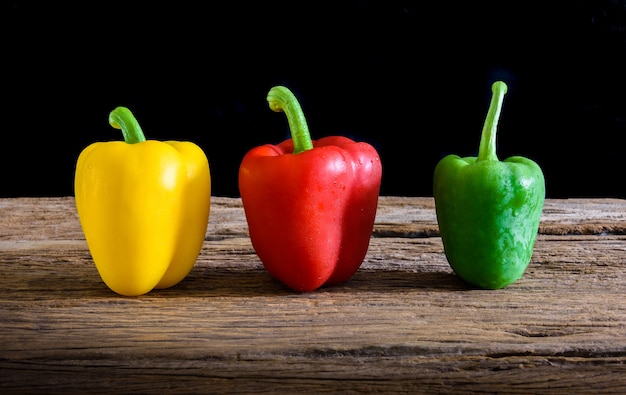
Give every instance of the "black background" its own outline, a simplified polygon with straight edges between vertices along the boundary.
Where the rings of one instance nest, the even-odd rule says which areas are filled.
[[[132,110],[148,139],[191,140],[203,148],[211,165],[213,196],[238,196],[237,171],[244,152],[256,145],[281,142],[289,133],[286,117],[269,110],[265,97],[272,86],[285,85],[293,91],[305,112],[312,138],[338,134],[371,143],[379,152],[383,165],[382,195],[432,196],[432,177],[435,165],[445,154],[476,155],[493,82],[500,79],[509,85],[498,130],[498,157],[520,155],[535,159],[545,171],[548,197],[626,197],[624,172],[626,119],[626,6],[622,0],[445,2],[340,0],[334,1],[160,2],[4,2],[2,8],[2,140],[0,197],[73,195],[74,165],[81,150],[93,141],[122,140],[121,133],[108,124],[108,113],[118,105]]]

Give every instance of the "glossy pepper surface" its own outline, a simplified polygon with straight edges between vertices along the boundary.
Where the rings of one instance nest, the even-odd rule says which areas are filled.
[[[342,136],[329,136],[312,141],[301,107],[292,92],[284,86],[275,86],[269,92],[267,98],[271,110],[286,113],[292,137],[276,145],[269,144],[256,147],[247,152],[240,165],[238,183],[252,244],[263,265],[269,273],[292,289],[301,292],[312,291],[323,285],[339,284],[351,278],[360,267],[368,250],[376,213],[382,173],[381,161],[374,147],[366,142],[357,142]]]
[[[142,295],[154,289],[168,288],[182,281],[193,268],[201,249],[207,229],[210,207],[211,180],[208,160],[202,149],[192,142],[147,140],[132,113],[126,107],[118,107],[110,113],[109,122],[115,128],[122,130],[125,141],[96,142],[86,147],[78,156],[75,173],[75,201],[81,225],[91,254],[99,274],[106,285],[118,294],[129,296]]]
[[[460,157],[456,155],[447,155],[440,160],[434,171],[434,195],[437,219],[447,259],[453,270],[466,281],[482,288],[491,289],[503,288],[521,278],[531,260],[545,197],[545,182],[542,170],[536,162],[524,157],[516,156],[500,161],[496,154],[496,129],[507,87],[503,81],[496,81],[492,86],[492,99],[483,129],[477,157]]]

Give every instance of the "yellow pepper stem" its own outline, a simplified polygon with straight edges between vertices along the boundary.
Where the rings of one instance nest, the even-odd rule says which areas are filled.
[[[147,141],[139,124],[132,113],[128,108],[120,106],[111,111],[109,118],[109,122],[111,126],[117,129],[121,129],[125,142],[131,144]]]

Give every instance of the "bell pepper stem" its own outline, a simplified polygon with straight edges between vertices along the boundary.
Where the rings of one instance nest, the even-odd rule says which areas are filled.
[[[131,144],[147,141],[139,124],[132,113],[128,108],[120,106],[111,111],[109,118],[109,122],[111,126],[117,129],[121,129],[125,142]]]
[[[489,108],[483,128],[482,132],[477,161],[486,160],[490,160],[497,161],[498,159],[496,152],[496,135],[498,122],[500,117],[501,109],[505,95],[507,91],[507,85],[501,81],[497,81],[492,84],[492,96]]]
[[[296,98],[290,90],[283,86],[275,86],[268,92],[267,99],[270,109],[276,112],[285,112],[288,122],[293,142],[294,149],[293,153],[296,154],[313,148],[313,146],[306,120],[301,107]]]

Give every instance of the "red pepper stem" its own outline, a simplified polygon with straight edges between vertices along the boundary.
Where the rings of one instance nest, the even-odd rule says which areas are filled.
[[[497,161],[498,159],[496,152],[496,135],[498,122],[500,115],[504,97],[507,91],[507,85],[501,81],[495,81],[492,86],[492,96],[489,108],[482,132],[477,161],[486,160],[492,160]]]
[[[290,90],[283,86],[274,86],[269,92],[267,96],[267,100],[271,109],[276,112],[285,112],[290,129],[293,142],[294,149],[293,153],[296,154],[313,148],[312,142],[304,114],[299,103],[296,98]]]
[[[109,122],[111,126],[117,129],[121,129],[125,142],[131,144],[147,141],[139,124],[132,113],[128,108],[119,106],[110,112],[109,118]]]

